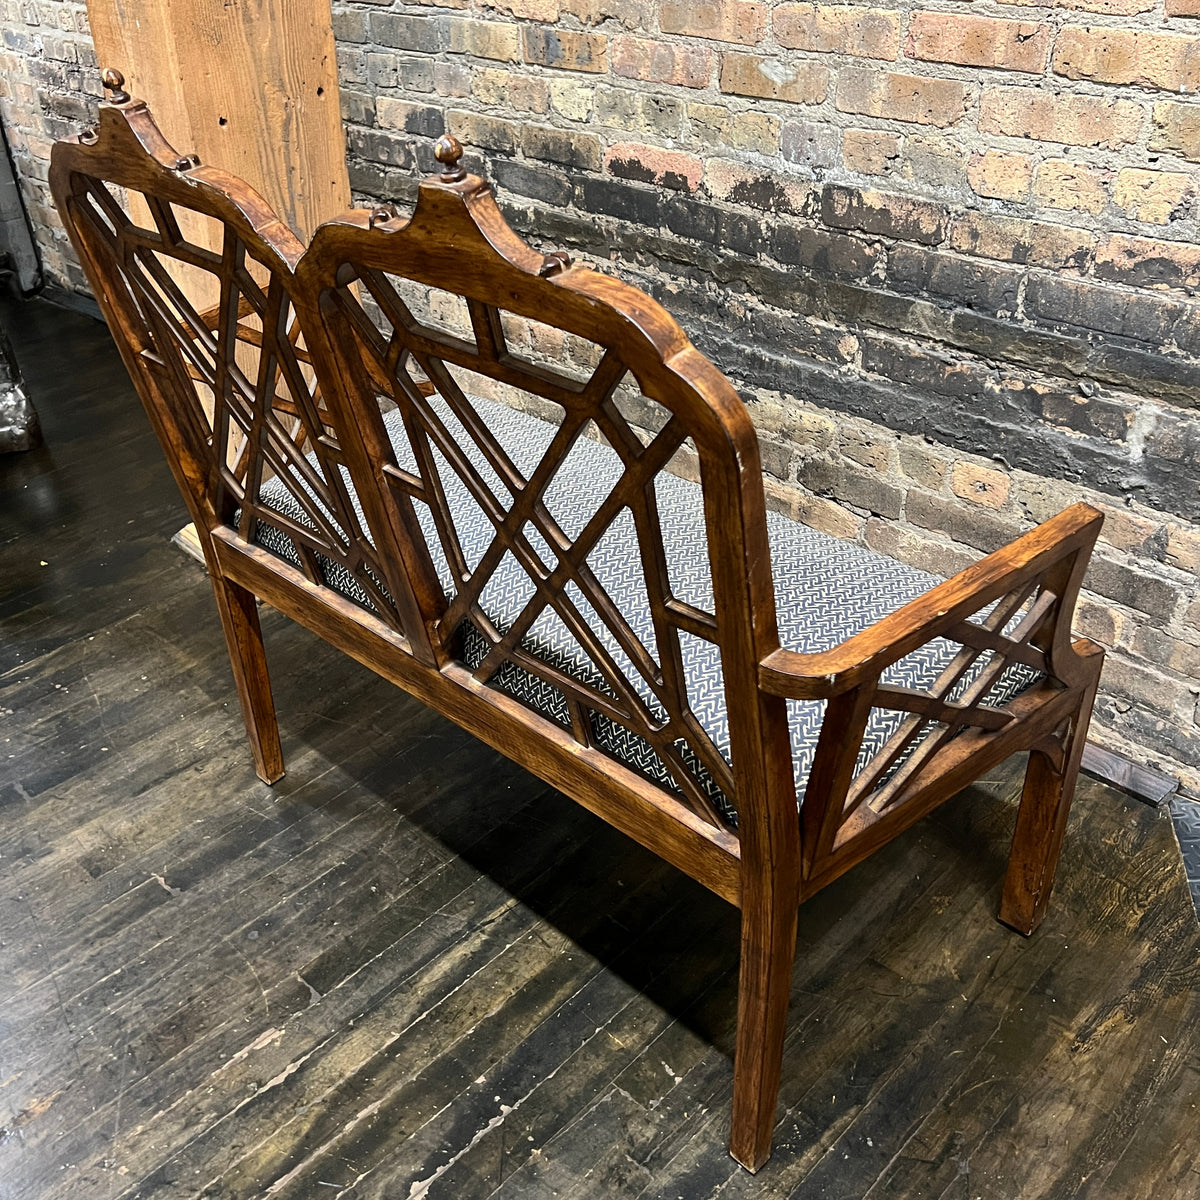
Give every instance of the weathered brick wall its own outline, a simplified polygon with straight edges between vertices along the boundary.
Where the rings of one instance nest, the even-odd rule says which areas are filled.
[[[83,276],[70,249],[48,190],[49,149],[56,138],[74,133],[96,121],[96,103],[102,91],[88,25],[86,7],[82,0],[0,0],[0,113],[46,277],[53,284],[72,289],[85,287]]]
[[[1200,31],[1196,1],[1063,0],[1056,6],[994,4],[880,7],[756,2],[638,4],[633,0],[458,0],[423,6],[350,1],[335,10],[353,186],[363,198],[411,198],[416,177],[432,168],[431,141],[447,127],[472,148],[513,220],[534,238],[603,260],[659,296],[755,405],[773,502],[814,524],[946,574],[1080,497],[1104,507],[1110,519],[1080,612],[1080,629],[1113,647],[1099,711],[1099,739],[1200,786],[1200,592],[1200,312],[1191,295],[1200,278],[1195,161],[1200,160]]]
[[[362,200],[411,199],[418,176],[433,169],[432,140],[448,127],[472,149],[470,165],[489,174],[511,219],[535,240],[602,261],[658,296],[744,391],[761,430],[772,501],[815,524],[945,574],[1079,497],[1105,508],[1109,525],[1080,610],[1080,629],[1113,648],[1099,708],[1098,740],[1167,769],[1200,794],[1200,590],[1200,324],[1196,162],[1200,160],[1200,3],[1188,0],[1064,0],[1051,4],[834,5],[607,0],[441,0],[425,4],[347,0],[334,6],[352,185]],[[26,50],[5,42],[52,112],[79,92],[46,49]],[[0,0],[10,19],[32,6]],[[48,1],[37,12],[81,8]],[[40,145],[26,157],[38,177]]]

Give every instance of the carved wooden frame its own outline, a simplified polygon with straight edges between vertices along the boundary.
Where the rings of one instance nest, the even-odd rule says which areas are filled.
[[[532,249],[508,228],[484,180],[462,173],[453,138],[438,143],[444,172],[421,183],[416,210],[408,221],[391,211],[353,212],[320,228],[307,252],[242,182],[177,155],[112,74],[98,134],[55,145],[50,181],[61,213],[196,523],[213,583],[258,773],[273,782],[283,767],[255,602],[264,599],[560,789],[743,910],[731,1153],[753,1171],[769,1156],[800,903],[1015,750],[1032,751],[999,915],[1026,935],[1040,923],[1048,900],[1102,659],[1102,649],[1069,633],[1075,599],[1102,517],[1087,505],[1074,506],[832,650],[803,656],[779,647],[757,438],[737,393],[660,306],[632,286]],[[445,596],[414,516],[414,499],[438,508],[429,475],[402,470],[382,425],[379,393],[400,404],[417,443],[433,429],[426,400],[435,387],[454,402],[441,362],[467,360],[475,370],[549,394],[566,411],[558,452],[593,418],[626,463],[626,477],[608,509],[632,502],[660,646],[681,630],[720,646],[733,766],[711,763],[739,815],[734,833],[691,788],[678,793],[655,784],[591,745],[581,713],[597,696],[570,687],[572,727],[564,728],[485,682],[496,659],[517,654],[519,639],[498,633],[484,666],[473,672],[456,658],[456,628],[479,594],[461,569],[456,597]],[[151,329],[80,199],[98,181],[216,217],[270,276],[271,314],[295,304],[304,348],[280,320],[263,321],[259,349],[268,361],[253,389],[249,429],[258,430],[275,405],[278,378],[291,379],[294,448],[318,453],[328,476],[347,470],[362,504],[367,529],[353,528],[347,563],[369,566],[378,582],[371,612],[325,586],[314,555],[331,551],[328,538],[293,566],[250,541],[259,468],[252,447],[240,480],[222,458],[220,437],[196,425],[185,338]],[[715,603],[710,615],[671,595],[646,484],[686,436],[699,458]],[[542,602],[557,605],[566,578],[579,579],[583,557],[539,505],[546,478],[524,475],[478,440],[515,499],[509,511],[492,512],[499,552],[515,553],[537,575],[521,532],[531,518],[560,561],[536,582]],[[419,330],[389,338],[363,318],[363,296],[381,298],[380,272],[455,291],[469,303],[474,346]],[[522,362],[506,348],[497,307],[588,338],[606,351],[586,386]],[[785,707],[789,698],[827,701],[822,732],[798,819]],[[963,646],[932,690],[918,692],[883,684],[886,667],[938,636]],[[619,366],[671,417],[646,448],[610,404]],[[860,770],[857,751],[872,706],[906,713],[899,732]],[[1006,706],[987,704],[988,688],[1009,661],[1035,667],[1045,678]],[[687,731],[690,715],[675,654],[666,653],[658,681],[673,729]],[[228,301],[200,322],[228,345],[243,315]],[[320,388],[301,388],[303,358],[314,368]],[[980,659],[991,661],[964,691],[963,680]],[[620,627],[598,592],[592,607]],[[423,363],[424,380],[406,371],[410,355]],[[454,537],[438,526],[451,561]],[[244,518],[232,524],[234,492]]]

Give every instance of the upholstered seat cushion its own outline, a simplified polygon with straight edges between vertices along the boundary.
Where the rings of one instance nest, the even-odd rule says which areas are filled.
[[[865,548],[813,530],[776,513],[767,516],[782,646],[801,652],[815,652],[835,646],[933,587],[939,579]],[[713,601],[700,487],[680,477],[664,473],[656,478],[656,495],[672,589],[678,597],[711,612]],[[545,494],[546,508],[569,537],[576,537],[625,469],[616,452],[600,441],[581,437]],[[588,556],[588,565],[638,637],[656,655],[655,641],[631,514],[625,509]],[[729,735],[720,657],[713,644],[681,634],[681,647],[692,712],[728,761]],[[528,478],[546,450],[556,428],[547,422],[494,401],[475,400],[477,410],[516,467]],[[561,670],[605,690],[603,678],[555,613],[545,610],[530,628],[522,646]],[[447,463],[438,456],[438,466],[466,562],[474,568],[493,538],[494,527]],[[523,568],[507,553],[480,597],[486,612],[499,631],[509,630],[534,590]],[[658,755],[635,733],[599,714],[593,714],[593,729],[597,745],[659,783],[676,786]],[[561,723],[570,725],[565,702],[559,689],[507,662],[490,682]],[[788,702],[794,774],[798,798],[811,768],[825,702]],[[959,648],[939,638],[907,656],[884,673],[887,683],[920,689],[931,685]],[[867,727],[860,764],[883,746],[902,721],[902,713],[875,708]],[[1005,704],[1037,678],[1034,671],[1011,665],[988,695],[989,704]],[[415,506],[445,589],[451,595],[455,587],[428,508]],[[266,483],[261,497],[270,506],[303,524],[303,512],[279,479]],[[654,697],[609,634],[602,641],[652,712],[658,711]],[[737,815],[684,744],[679,748],[714,803],[732,825]],[[398,411],[384,416],[401,467],[417,470]],[[349,572],[325,562],[326,583],[364,606],[367,597]],[[255,540],[291,562],[299,561],[291,541],[278,530],[261,523]],[[467,622],[461,631],[464,662],[473,668],[481,663],[489,643]],[[503,504],[510,497],[479,453],[471,453],[473,463]],[[433,400],[460,447],[475,445],[447,407]],[[558,560],[529,524],[524,530],[537,554],[552,568]],[[593,629],[602,625],[573,584],[567,591]]]

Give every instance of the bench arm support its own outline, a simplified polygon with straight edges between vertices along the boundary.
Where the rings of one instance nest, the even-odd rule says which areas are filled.
[[[821,652],[804,654],[779,648],[765,656],[759,667],[759,686],[768,694],[788,699],[826,699],[846,693],[866,682],[877,679],[887,667],[953,628],[989,604],[1025,584],[1038,579],[1058,600],[1047,619],[1050,635],[1046,649],[1052,674],[1065,683],[1074,683],[1077,671],[1070,659],[1070,622],[1082,574],[1103,521],[1103,513],[1079,502],[837,646]]]

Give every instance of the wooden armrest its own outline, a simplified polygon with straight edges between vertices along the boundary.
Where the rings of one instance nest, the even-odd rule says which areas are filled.
[[[823,699],[842,693],[880,675],[883,670],[1027,580],[1095,543],[1104,515],[1087,504],[1077,503],[837,646],[817,653],[798,653],[781,648],[767,655],[759,665],[759,685],[766,693],[789,699]]]

